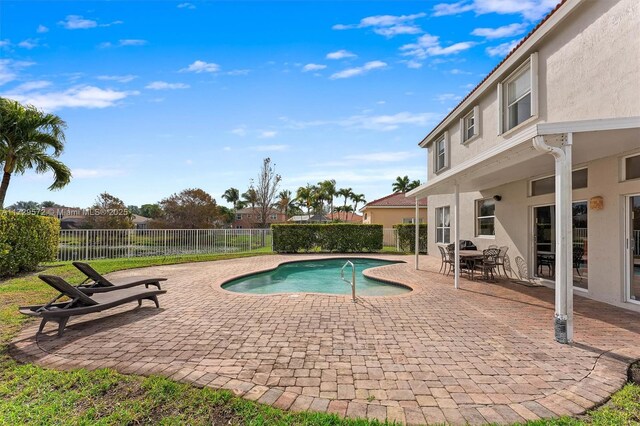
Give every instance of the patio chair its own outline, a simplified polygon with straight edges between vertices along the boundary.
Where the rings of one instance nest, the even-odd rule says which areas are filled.
[[[505,258],[509,247],[507,246],[500,246],[498,255],[496,258],[496,269],[499,275],[501,275],[500,272],[500,267],[501,265],[504,273],[504,276],[507,277],[507,274],[505,264]]]
[[[554,276],[555,260],[555,256],[544,254],[537,254],[537,271],[539,276],[541,276],[543,267],[547,266],[548,270],[548,276]]]
[[[143,300],[152,300],[159,309],[158,295],[166,293],[166,290],[139,288],[129,288],[114,292],[93,295],[92,297],[70,284],[60,277],[48,275],[39,275],[40,279],[61,293],[46,304],[21,307],[19,309],[20,313],[31,316],[43,318],[37,333],[42,332],[46,323],[50,321],[58,322],[58,336],[62,336],[67,323],[71,316],[82,315],[103,311],[123,304],[136,301],[140,307]],[[71,300],[58,301],[66,296]]]
[[[573,266],[578,274],[579,277],[582,278],[580,271],[580,268],[583,262],[584,250],[582,247],[574,247],[573,252]]]
[[[439,273],[447,273],[448,276],[448,271],[454,267],[454,261],[451,257],[448,251],[443,248],[442,246],[438,246],[441,256],[442,264],[441,262],[441,267]]]
[[[77,288],[90,295],[96,293],[101,293],[143,285],[147,288],[151,285],[156,286],[160,290],[160,281],[166,281],[166,278],[141,277],[137,277],[118,279],[113,279],[109,280],[99,273],[87,263],[79,262],[73,262],[73,265],[83,273],[87,278]]]
[[[484,277],[488,279],[490,274],[491,280],[495,280],[494,273],[497,267],[496,260],[500,250],[491,248],[483,250],[483,256],[481,261],[475,264],[475,268],[481,271]]]

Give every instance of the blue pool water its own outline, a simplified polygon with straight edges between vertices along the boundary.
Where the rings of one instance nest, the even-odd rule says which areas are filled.
[[[222,287],[227,290],[235,292],[259,294],[294,293],[314,292],[318,293],[341,294],[351,294],[351,286],[340,279],[340,270],[347,260],[351,260],[356,268],[356,295],[361,296],[376,296],[395,295],[410,292],[409,288],[373,280],[363,276],[362,271],[369,268],[392,264],[397,262],[374,259],[326,259],[320,260],[294,262],[281,265],[274,270],[255,274],[227,282]],[[351,269],[349,265],[345,270],[345,278],[351,280]]]

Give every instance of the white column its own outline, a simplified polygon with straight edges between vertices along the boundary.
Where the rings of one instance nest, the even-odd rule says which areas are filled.
[[[418,270],[419,268],[419,200],[416,195],[415,204],[415,219],[414,223],[415,229],[415,269]]]
[[[454,275],[454,286],[457,290],[459,287],[460,265],[460,256],[459,249],[460,251],[459,236],[460,219],[459,198],[459,186],[457,182],[454,186],[454,227],[453,238],[455,246]]]

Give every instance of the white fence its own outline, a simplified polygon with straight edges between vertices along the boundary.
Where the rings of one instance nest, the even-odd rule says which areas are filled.
[[[271,247],[271,229],[196,229],[192,230],[180,229],[163,230],[159,229],[128,229],[110,230],[104,229],[98,230],[61,230],[58,260],[62,261],[81,260],[90,260],[108,258],[127,258],[157,256],[171,256],[246,252]]]

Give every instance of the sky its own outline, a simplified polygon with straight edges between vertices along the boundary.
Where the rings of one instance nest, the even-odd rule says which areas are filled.
[[[369,201],[388,195],[397,175],[426,181],[427,170],[426,151],[417,144],[555,5],[558,0],[365,1],[92,1],[1,1],[0,6],[0,95],[58,114],[67,124],[65,150],[60,159],[72,169],[73,181],[61,191],[48,191],[52,176],[29,172],[12,178],[5,205],[21,200],[52,201],[65,206],[87,207],[105,190],[130,205],[154,203],[186,188],[202,188],[226,206],[220,195],[230,186],[245,191],[257,176],[264,157],[270,157],[282,178],[281,187],[288,190],[334,178],[338,188],[350,187]]]

